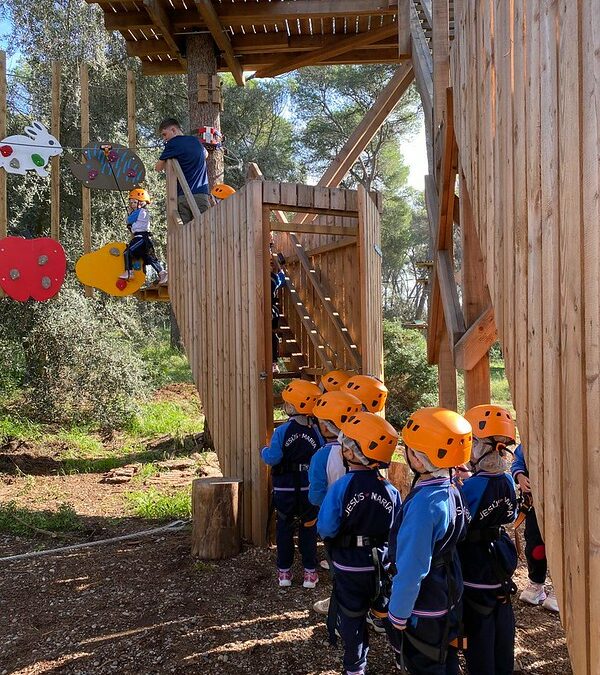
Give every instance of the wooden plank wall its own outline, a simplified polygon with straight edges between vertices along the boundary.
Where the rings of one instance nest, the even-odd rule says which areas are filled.
[[[267,370],[265,361],[264,298],[269,296],[264,287],[263,267],[265,263],[262,224],[262,192],[260,183],[252,182],[237,193],[234,199],[225,200],[202,216],[200,220],[181,227],[170,216],[168,238],[169,288],[171,300],[211,432],[223,475],[243,478],[243,537],[258,544],[263,542],[267,511],[267,473],[258,451],[266,441],[266,386],[261,374]]]
[[[460,164],[486,264],[486,272],[520,432],[528,458],[534,493],[575,675],[600,673],[600,643],[596,632],[600,621],[600,559],[597,552],[600,535],[600,293],[599,281],[600,241],[600,21],[595,0],[528,2],[524,0],[463,0],[451,52],[451,82],[455,97],[455,122]]]

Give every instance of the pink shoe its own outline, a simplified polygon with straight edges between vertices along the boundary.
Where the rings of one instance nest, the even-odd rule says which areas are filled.
[[[310,570],[304,569],[304,576],[303,587],[311,589],[316,587],[319,579],[318,574],[315,570]]]
[[[290,570],[278,570],[278,582],[280,587],[287,587],[291,586],[292,582],[292,574]]]

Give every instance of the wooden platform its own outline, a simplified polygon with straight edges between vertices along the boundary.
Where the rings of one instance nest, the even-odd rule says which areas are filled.
[[[143,288],[142,288],[133,295],[140,301],[153,302],[170,302],[169,291],[168,286],[155,285]]]

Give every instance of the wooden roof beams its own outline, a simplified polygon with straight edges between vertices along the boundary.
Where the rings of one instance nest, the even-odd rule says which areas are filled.
[[[170,18],[164,6],[157,0],[144,0],[144,5],[149,17],[152,21],[153,26],[156,26],[162,35],[163,39],[171,49],[171,54],[179,63],[181,67],[185,70],[187,63],[183,55],[184,51],[183,49],[175,38],[173,29]]]

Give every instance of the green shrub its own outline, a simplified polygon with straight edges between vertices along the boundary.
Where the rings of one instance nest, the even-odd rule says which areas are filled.
[[[191,516],[191,493],[189,489],[181,490],[171,495],[161,493],[153,487],[148,490],[129,492],[125,496],[133,512],[140,517],[150,519],[189,519]]]
[[[426,355],[426,342],[423,336],[417,331],[402,328],[400,321],[384,321],[384,362],[385,382],[389,392],[386,407],[386,419],[399,430],[403,426],[411,412],[421,407],[437,405],[437,378],[435,369],[428,365]]]
[[[57,511],[34,511],[19,507],[12,501],[0,506],[0,532],[19,535],[36,536],[36,529],[51,532],[70,532],[84,529],[81,520],[71,505],[64,503],[60,504]]]

